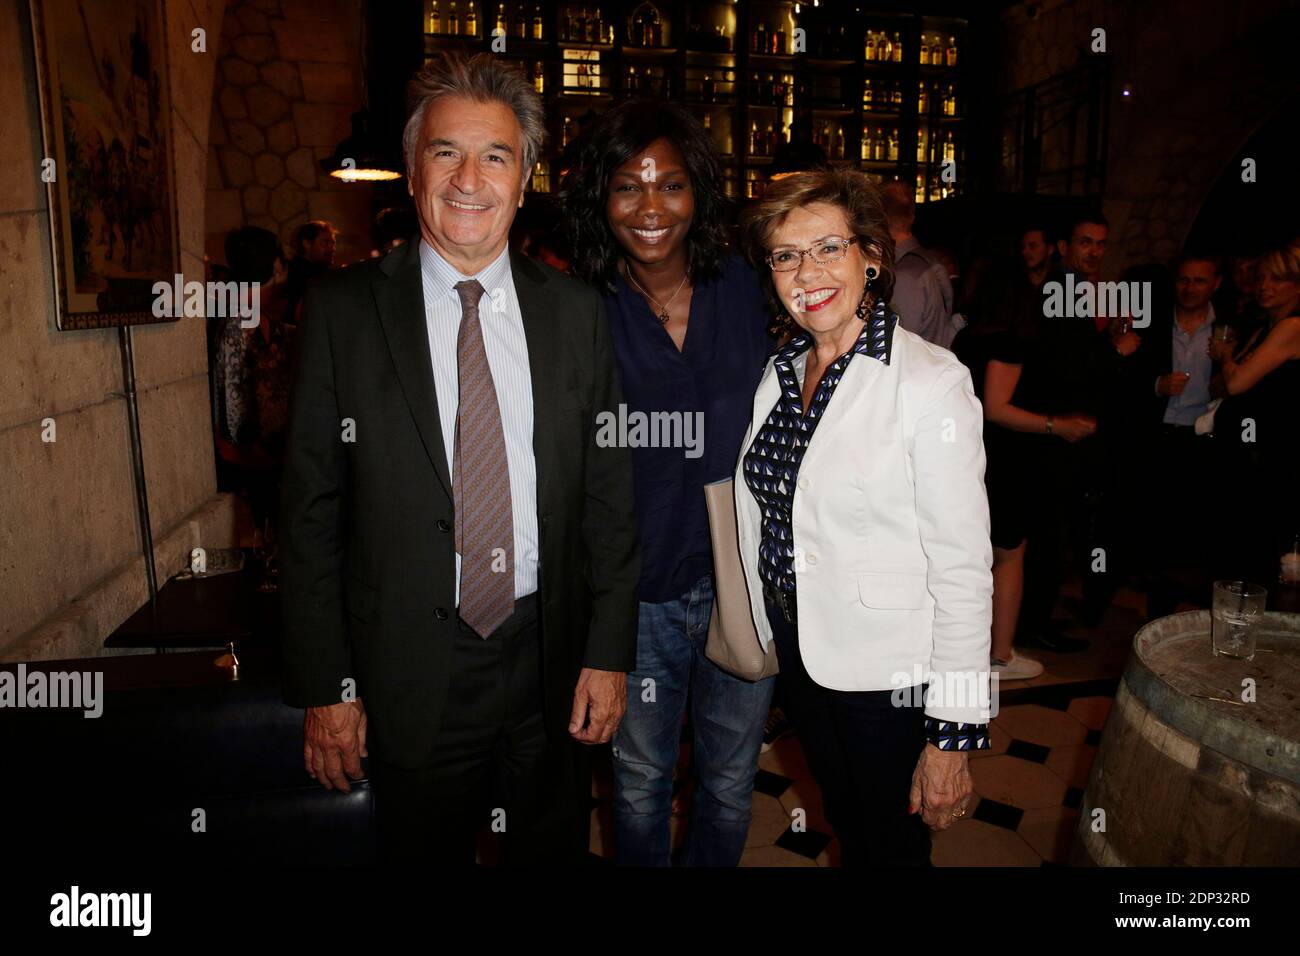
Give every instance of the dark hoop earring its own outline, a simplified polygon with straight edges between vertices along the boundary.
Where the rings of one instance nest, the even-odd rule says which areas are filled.
[[[870,282],[877,278],[878,274],[877,270],[873,267],[868,267],[865,274],[866,276],[866,280]]]

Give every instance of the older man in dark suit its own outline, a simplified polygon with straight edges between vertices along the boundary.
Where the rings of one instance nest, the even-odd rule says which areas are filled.
[[[626,707],[625,673],[635,662],[638,562],[628,450],[597,447],[592,417],[622,401],[599,297],[576,280],[509,253],[507,235],[544,135],[540,102],[524,77],[487,55],[431,60],[411,81],[404,149],[421,235],[388,255],[319,281],[307,294],[284,479],[285,700],[305,709],[306,769],[326,786],[347,790],[369,755],[382,856],[389,861],[473,862],[475,833],[487,820],[506,835],[507,857],[527,863],[567,858],[586,837],[579,789],[585,763],[577,745],[608,742]]]

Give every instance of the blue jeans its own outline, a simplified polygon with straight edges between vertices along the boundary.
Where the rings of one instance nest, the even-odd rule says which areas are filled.
[[[688,695],[691,703],[692,754],[697,783],[689,829],[680,862],[689,866],[736,866],[742,854],[751,819],[752,790],[774,678],[751,683],[732,676],[705,658],[705,648],[713,599],[712,577],[704,576],[681,598],[659,604],[640,603],[636,670],[627,675],[628,710],[613,739],[614,811],[618,863],[627,865],[662,866],[670,865],[670,824],[673,778]]]

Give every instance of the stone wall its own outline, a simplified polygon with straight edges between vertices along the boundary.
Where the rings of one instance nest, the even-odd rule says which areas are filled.
[[[54,659],[101,653],[103,638],[148,599],[137,521],[117,330],[57,331],[45,185],[40,181],[41,129],[27,3],[0,3],[0,101],[6,105],[5,134],[0,140],[0,207],[0,351],[5,355],[0,397],[0,660]],[[136,328],[134,342],[144,457],[159,577],[164,579],[181,568],[192,545],[229,546],[233,535],[233,507],[215,489],[203,320],[184,320]],[[187,276],[202,276],[205,175],[209,103],[223,0],[165,0],[181,264]],[[207,54],[191,52],[191,30],[204,27],[210,40]],[[56,442],[42,442],[42,420],[55,421]]]
[[[1247,4],[1204,0],[1049,0],[1011,5],[1002,13],[1001,88],[1005,94],[1075,68],[1089,55],[1092,29],[1106,29],[1107,54],[1113,62],[1108,171],[1103,210],[1112,224],[1106,266],[1108,273],[1151,259],[1168,260],[1177,253],[1217,177],[1237,164],[1238,153],[1251,135],[1273,117],[1300,106],[1293,74],[1298,8],[1281,0],[1264,0]],[[1132,95],[1121,95],[1126,84]]]
[[[223,243],[227,232],[241,225],[261,226],[276,233],[288,250],[294,228],[308,219],[327,219],[340,229],[335,262],[344,263],[365,257],[370,250],[371,186],[343,183],[324,174],[319,165],[351,131],[350,117],[363,103],[361,54],[361,0],[231,0],[224,23],[211,118],[207,168],[208,196],[206,251],[213,262],[225,262]]]

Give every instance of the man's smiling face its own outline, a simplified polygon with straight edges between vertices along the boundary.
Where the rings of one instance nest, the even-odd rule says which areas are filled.
[[[522,205],[525,177],[522,131],[513,112],[500,102],[481,102],[458,96],[443,96],[429,104],[424,115],[408,187],[420,217],[422,237],[463,274],[474,274],[493,260],[504,247],[517,208]]]

